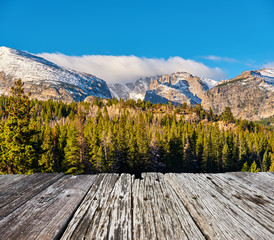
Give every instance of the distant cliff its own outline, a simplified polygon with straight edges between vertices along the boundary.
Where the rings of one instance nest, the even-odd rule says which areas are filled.
[[[205,109],[209,109],[211,107],[215,113],[219,114],[227,107],[231,107],[232,113],[236,118],[240,118],[252,120],[258,120],[269,117],[274,116],[274,69],[261,69],[263,70],[249,71],[245,71],[240,75],[233,79],[227,80],[221,82],[216,86],[205,93],[202,99],[202,104]]]

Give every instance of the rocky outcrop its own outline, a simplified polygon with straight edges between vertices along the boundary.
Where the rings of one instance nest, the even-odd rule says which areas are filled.
[[[112,97],[114,97],[118,99],[122,98],[123,99],[134,99],[132,100],[144,99],[146,94],[146,91],[149,90],[150,85],[151,83],[157,76],[153,77],[149,77],[141,78],[137,80],[134,82],[122,84],[116,83],[118,84],[109,84],[109,88],[111,92]]]
[[[231,107],[232,112],[234,117],[252,120],[258,120],[269,117],[274,116],[274,70],[268,69],[261,69],[263,70],[251,71],[246,71],[241,74],[233,79],[223,81],[213,88],[205,93],[202,99],[202,104],[205,109],[209,109],[211,107],[215,113],[219,114],[224,111],[225,107]]]
[[[142,78],[133,83],[119,84],[113,84],[109,86],[113,97],[127,99],[131,98],[132,99],[137,100],[138,98],[143,99],[146,101],[150,100],[153,103],[164,103],[171,102],[175,104],[180,104],[184,103],[193,104],[201,103],[201,99],[205,91],[209,90],[212,86],[216,84],[217,82],[207,79],[203,79],[184,72],[178,72],[171,75],[165,74],[161,76],[156,76],[148,78]]]
[[[69,102],[72,101],[83,101],[88,96],[94,96],[104,98],[112,98],[106,82],[92,75],[75,71],[65,68],[59,66],[40,57],[21,51],[5,47],[0,47],[0,93],[5,94],[9,94],[10,88],[15,80],[21,78],[24,84],[25,92],[32,92],[31,97],[41,100],[53,99],[54,100],[61,100]]]
[[[156,79],[151,83],[149,89],[151,91],[146,93],[146,99],[148,99],[148,95],[151,102],[156,102],[156,99],[153,99],[151,93],[155,94],[162,97],[168,101],[174,102],[178,104],[186,103],[191,104],[196,104],[201,103],[201,99],[203,95],[210,87],[198,77],[185,72],[178,72],[170,75],[170,76],[166,74]]]

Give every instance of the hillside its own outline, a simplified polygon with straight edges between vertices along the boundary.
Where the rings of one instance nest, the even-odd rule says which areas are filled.
[[[145,171],[176,172],[199,172],[250,171],[273,171],[274,163],[274,137],[273,130],[244,120],[235,120],[231,114],[229,107],[221,116],[217,116],[211,111],[207,112],[198,105],[194,107],[184,104],[175,108],[172,104],[153,104],[149,102],[141,101],[109,99],[108,100],[95,98],[88,101],[68,104],[61,101],[30,101],[20,95],[21,91],[17,82],[17,86],[14,90],[15,94],[12,98],[0,97],[0,139],[1,143],[0,154],[0,173],[14,173],[51,172],[60,171],[71,174],[110,172],[121,173],[125,172],[139,174]],[[18,159],[18,149],[23,149],[20,154]]]
[[[83,101],[88,96],[94,96],[104,98],[112,98],[107,84],[103,80],[89,74],[77,72],[57,65],[42,58],[26,52],[4,47],[0,47],[0,93],[9,94],[14,80],[21,79],[24,83],[25,90],[32,93],[32,98],[36,98],[41,100],[54,99],[52,100],[75,101]]]
[[[205,109],[212,108],[215,113],[219,114],[224,111],[225,107],[231,107],[233,115],[237,118],[240,118],[252,120],[260,120],[265,118],[269,118],[274,116],[274,69],[263,69],[262,70],[250,71],[243,72],[242,74],[233,79],[227,80],[221,82],[216,86],[205,93],[202,99],[202,104]]]

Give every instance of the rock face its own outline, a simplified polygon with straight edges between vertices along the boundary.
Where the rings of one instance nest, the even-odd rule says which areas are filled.
[[[223,81],[213,88],[205,93],[202,102],[203,107],[207,109],[212,108],[215,113],[220,113],[224,111],[225,107],[231,107],[232,112],[234,117],[252,120],[258,120],[269,117],[274,116],[274,69],[261,69],[263,70],[249,71],[245,71],[240,75],[233,79]]]
[[[161,76],[156,76],[148,78],[143,78],[139,79],[134,83],[120,84],[116,84],[110,85],[110,89],[113,97],[126,99],[130,98],[136,100],[139,98],[147,101],[149,100],[153,103],[164,103],[171,102],[177,104],[186,103],[190,104],[194,104],[201,103],[201,99],[203,96],[204,92],[208,90],[212,87],[217,84],[217,82],[209,79],[201,78],[192,75],[188,73],[182,72],[178,72],[170,75],[166,74]]]
[[[104,98],[112,98],[106,82],[92,75],[75,71],[65,68],[59,66],[40,57],[21,51],[5,47],[0,47],[0,94],[9,94],[9,90],[12,85],[14,80],[21,78],[24,84],[25,91],[27,92],[31,91],[31,97],[41,100],[45,100],[50,99],[57,100],[61,99],[68,102],[71,101],[83,101],[88,96],[94,96]]]
[[[123,99],[134,99],[132,100],[144,99],[146,94],[146,91],[149,90],[150,84],[154,79],[158,77],[158,76],[154,77],[151,77],[141,78],[135,81],[135,82],[123,84],[111,84],[110,83],[109,88],[111,92],[113,98],[114,97],[118,99],[122,98]]]

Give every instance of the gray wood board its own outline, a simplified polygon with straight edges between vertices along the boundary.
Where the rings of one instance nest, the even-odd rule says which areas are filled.
[[[74,213],[94,181],[96,177],[95,175],[81,175],[77,176],[65,176],[60,179],[33,197],[23,205],[4,218],[0,220],[0,236],[4,237],[4,239],[18,239],[22,240],[27,239],[43,239],[43,240],[59,238]]]
[[[65,174],[59,173],[48,173],[46,174],[36,174],[28,175],[21,180],[9,184],[7,188],[0,192],[0,220],[11,213],[30,199],[37,194],[42,191],[55,182]]]
[[[220,193],[230,201],[240,208],[266,228],[273,233],[274,233],[273,227],[274,225],[273,212],[274,214],[274,203],[271,198],[270,198],[261,191],[254,187],[234,180],[230,178],[227,178],[228,174],[204,174],[199,176],[201,177],[199,178],[204,179],[211,188],[214,189]]]
[[[122,174],[119,178],[119,174],[100,174],[75,214],[69,225],[61,239],[75,239],[79,240],[84,239],[131,239],[132,232],[131,223],[132,222],[131,215],[131,198],[132,176],[128,174]]]
[[[258,191],[265,192],[263,193],[274,200],[274,175],[273,173],[263,172],[254,173],[246,172],[232,172],[230,173],[226,173],[223,175],[227,178],[231,178],[242,183],[254,188]]]
[[[166,174],[165,177],[174,189],[197,224],[208,239],[273,239],[274,237],[272,233],[247,213],[241,208],[237,206],[219,191],[212,187],[212,183],[202,174]]]
[[[26,175],[16,175],[8,174],[6,175],[0,175],[0,192],[5,191],[3,190],[9,186],[9,184],[11,184],[15,182],[19,181],[28,176]]]
[[[205,239],[205,238],[175,192],[169,184],[164,178],[164,175],[159,173],[146,173],[142,175],[143,180],[136,179],[134,182],[132,194],[133,194],[133,238],[137,240],[148,239]]]
[[[0,239],[77,239],[192,239],[274,239],[273,232],[273,217],[274,207],[273,182],[274,174],[270,173],[181,174],[142,173],[142,179],[135,179],[131,174],[111,174],[66,176],[62,174],[54,173],[55,174],[12,175],[0,175]]]

